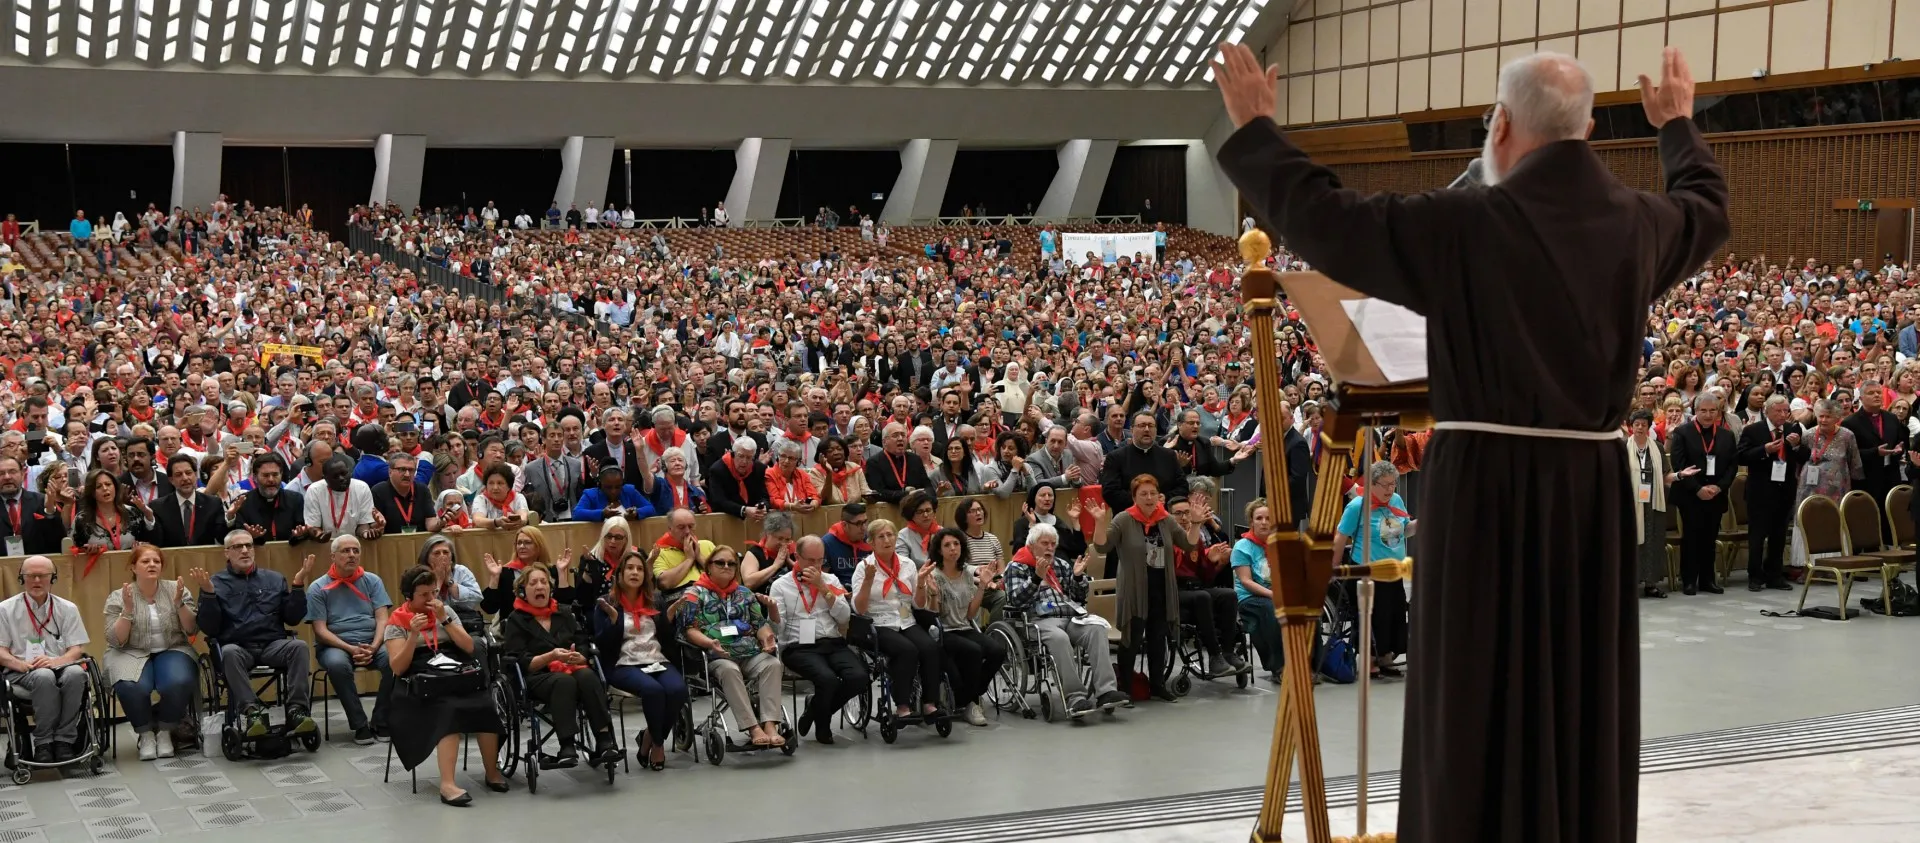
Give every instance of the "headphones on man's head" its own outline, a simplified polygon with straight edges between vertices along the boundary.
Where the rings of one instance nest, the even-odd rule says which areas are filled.
[[[16,582],[20,585],[24,587],[24,561],[16,571]],[[58,582],[58,570],[56,566],[50,577],[49,582],[50,585]]]

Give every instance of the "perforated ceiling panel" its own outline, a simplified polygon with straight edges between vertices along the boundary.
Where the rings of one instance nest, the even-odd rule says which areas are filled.
[[[1185,87],[1206,81],[1212,44],[1241,38],[1269,0],[637,0],[0,0],[12,8],[0,20],[0,42],[13,58],[35,64],[75,62],[98,66],[191,66],[196,68],[523,78],[598,78],[701,82],[758,81],[1117,87]]]

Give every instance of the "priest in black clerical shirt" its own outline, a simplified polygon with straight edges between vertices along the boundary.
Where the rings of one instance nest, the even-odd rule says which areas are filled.
[[[1637,823],[1640,691],[1634,478],[1620,441],[1651,303],[1714,255],[1729,234],[1726,184],[1693,120],[1693,79],[1677,49],[1667,48],[1658,89],[1642,76],[1642,95],[1666,177],[1664,193],[1643,193],[1621,184],[1585,140],[1592,129],[1593,80],[1576,59],[1547,51],[1518,58],[1500,70],[1483,156],[1486,184],[1409,196],[1353,191],[1287,139],[1274,119],[1278,67],[1261,68],[1251,49],[1228,44],[1214,70],[1234,132],[1217,150],[1219,164],[1263,227],[1313,268],[1360,292],[1427,317],[1429,394],[1436,430],[1423,467],[1422,523],[1411,554],[1422,562],[1411,636],[1398,831],[1410,843],[1595,843],[1633,839]]]
[[[1884,508],[1887,493],[1902,482],[1907,463],[1905,456],[1907,433],[1905,424],[1885,408],[1885,390],[1878,380],[1866,380],[1860,386],[1860,409],[1843,420],[1841,426],[1853,432],[1865,475],[1857,487],[1870,495],[1877,508]],[[1883,542],[1891,542],[1890,524],[1883,514],[1879,520]]]

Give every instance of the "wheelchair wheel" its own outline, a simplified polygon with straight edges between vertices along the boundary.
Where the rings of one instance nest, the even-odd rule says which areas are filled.
[[[539,777],[539,765],[537,759],[533,759],[528,761],[526,772],[527,783],[529,794],[536,794],[538,788],[537,781]]]
[[[316,732],[309,732],[300,736],[300,741],[305,750],[310,753],[317,753],[321,745],[322,741],[321,735]]]
[[[1052,695],[1050,691],[1043,688],[1039,696],[1039,709],[1041,718],[1046,722],[1050,723],[1054,721],[1053,712],[1053,708],[1051,700]]]
[[[895,743],[899,735],[899,731],[893,720],[889,718],[883,721],[880,727],[880,733],[883,740],[886,744],[891,744]]]
[[[792,726],[782,721],[776,733],[782,738],[784,742],[780,749],[783,755],[791,756],[797,751],[799,740]]]
[[[709,763],[718,767],[722,762],[726,749],[726,739],[717,728],[710,728],[705,730],[704,741]]]
[[[1000,621],[989,625],[987,634],[998,638],[1005,647],[1008,653],[999,670],[989,683],[988,698],[995,707],[1003,711],[1025,710],[1025,695],[1028,690],[1028,661],[1023,642],[1016,629],[1008,622]]]
[[[682,708],[678,720],[673,729],[672,744],[675,750],[684,753],[689,752],[693,749],[695,742],[695,732],[690,703]]]
[[[865,735],[868,726],[872,720],[872,702],[870,694],[860,694],[851,699],[841,710],[842,721],[846,727]]]
[[[222,728],[220,735],[220,743],[222,754],[230,761],[237,761],[242,760],[242,751],[240,737],[233,728]]]
[[[1193,683],[1190,673],[1183,669],[1176,669],[1169,688],[1177,697],[1185,697],[1192,691]]]
[[[24,766],[15,766],[11,774],[11,780],[14,785],[19,786],[27,785],[31,781],[32,773],[30,769]]]
[[[514,709],[514,700],[510,689],[503,680],[496,678],[490,689],[495,710],[504,728],[498,742],[496,762],[504,778],[511,778],[517,770],[519,761],[520,721]]]
[[[1241,689],[1245,689],[1250,686],[1252,679],[1252,671],[1248,670],[1237,674],[1235,678],[1237,688]]]

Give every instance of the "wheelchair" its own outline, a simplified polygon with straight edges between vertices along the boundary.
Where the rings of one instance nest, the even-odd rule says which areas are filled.
[[[877,724],[883,741],[888,744],[894,744],[904,727],[931,725],[941,738],[950,737],[952,730],[952,713],[956,707],[950,679],[943,668],[939,692],[941,713],[933,716],[917,714],[906,717],[896,716],[895,695],[887,656],[879,648],[876,641],[870,642],[872,646],[857,645],[852,648],[862,660],[875,685],[874,693],[861,696],[849,702],[841,714],[844,723],[866,738],[869,724]],[[927,629],[937,645],[940,639],[940,631],[936,616],[924,610],[915,609],[916,621]],[[903,697],[911,701],[920,700],[920,680],[917,676]]]
[[[999,639],[1009,654],[990,684],[987,696],[998,711],[1017,712],[1025,719],[1040,718],[1053,723],[1055,711],[1067,712],[1061,668],[1041,641],[1037,620],[1030,612],[1005,608],[1000,619],[988,625],[985,633]],[[1091,690],[1091,666],[1084,661],[1091,655],[1107,657],[1102,654],[1080,654],[1080,661],[1069,667],[1079,672],[1082,687]],[[1038,699],[1037,708],[1028,701],[1030,697]],[[1115,706],[1104,706],[1105,711],[1111,711]],[[1113,631],[1108,629],[1110,642]]]
[[[539,776],[542,772],[570,768],[574,765],[556,765],[545,761],[541,751],[555,736],[552,718],[529,693],[524,669],[517,663],[509,663],[501,656],[496,642],[488,641],[486,660],[489,675],[488,690],[505,729],[500,737],[497,763],[504,778],[511,778],[524,761],[526,782],[529,793],[537,793]],[[613,785],[622,765],[630,772],[630,765],[625,761],[626,746],[621,727],[616,727],[614,736],[623,757],[620,762],[594,760],[589,752],[587,764],[590,768],[602,768],[608,784]],[[582,711],[576,710],[576,734],[589,740],[592,731]],[[590,648],[585,653],[595,670],[599,671],[599,661]],[[609,714],[617,709],[609,686]]]
[[[323,740],[319,727],[297,734],[286,720],[274,724],[269,717],[266,734],[247,736],[239,723],[240,712],[235,711],[228,694],[221,656],[221,643],[208,635],[208,653],[201,656],[201,669],[206,682],[205,701],[222,712],[219,741],[222,753],[228,760],[260,759],[267,760],[281,758],[291,754],[296,744],[309,753],[317,753]],[[267,665],[255,665],[248,674],[257,700],[271,690],[276,700],[283,700],[289,689],[289,678],[283,670]]]
[[[1163,686],[1179,697],[1184,697],[1191,693],[1195,679],[1211,682],[1228,680],[1229,675],[1212,676],[1207,673],[1205,661],[1206,656],[1197,625],[1181,621],[1178,625],[1175,641],[1170,642],[1170,651],[1174,656],[1167,661],[1166,675],[1160,677]],[[1252,661],[1254,656],[1251,636],[1244,621],[1235,624],[1239,632],[1228,647],[1228,652],[1250,665],[1248,669],[1230,675],[1238,689],[1250,687],[1253,678]]]
[[[16,688],[11,680],[0,681],[0,721],[5,723],[8,734],[4,755],[4,767],[11,772],[11,782],[17,786],[29,783],[35,769],[57,769],[84,763],[92,776],[101,775],[113,747],[112,697],[107,687],[104,670],[92,656],[84,656],[80,663],[88,677],[75,734],[85,741],[74,758],[55,764],[34,761],[32,732],[34,714],[24,689]]]
[[[674,743],[675,750],[691,753],[697,764],[701,759],[701,749],[705,749],[707,762],[719,766],[727,754],[757,753],[777,749],[783,756],[791,756],[797,751],[799,739],[786,703],[782,704],[778,733],[784,742],[781,746],[757,746],[737,739],[733,736],[745,731],[731,714],[730,706],[709,673],[711,658],[707,652],[691,644],[682,636],[676,638],[677,662],[688,687],[688,701],[679,718]],[[712,707],[704,718],[696,718],[692,709],[692,699],[703,696],[712,697]],[[798,686],[796,678],[784,678],[783,691],[792,695],[798,707]],[[755,695],[753,684],[748,682],[748,694]]]

